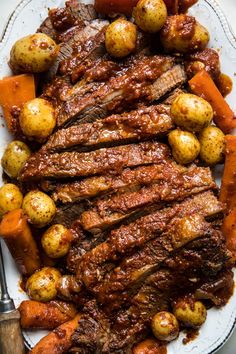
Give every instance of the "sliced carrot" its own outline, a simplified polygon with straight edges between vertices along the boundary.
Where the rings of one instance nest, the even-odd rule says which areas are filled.
[[[22,329],[48,329],[46,330],[54,329],[60,325],[70,320],[75,317],[77,312],[75,307],[73,304],[60,301],[51,301],[47,303],[43,303],[36,301],[28,300],[24,300],[20,305],[18,309],[21,316],[20,321]]]
[[[190,87],[193,93],[203,98],[210,103],[214,111],[214,121],[217,126],[226,134],[231,132],[236,126],[236,118],[234,113],[231,109],[226,101],[216,86],[214,82],[210,76],[205,70],[200,70],[189,82]]]
[[[24,103],[34,98],[35,98],[35,87],[34,76],[30,74],[24,74],[20,75],[3,78],[0,82],[0,106],[2,106],[4,115],[9,131],[15,133],[15,128],[16,124],[14,114],[17,110],[21,108]]]
[[[4,216],[0,224],[0,237],[3,237],[7,245],[10,252],[16,263],[21,274],[26,275],[30,275],[40,268],[41,264],[37,247],[26,218],[23,214],[22,209],[16,209],[4,215]]]
[[[229,135],[225,137],[226,145],[226,153],[224,169],[221,187],[220,196],[220,200],[227,205],[227,210],[230,211],[234,208],[236,207],[236,136],[233,136]]]
[[[53,331],[48,334],[47,336],[43,337],[29,353],[30,354],[59,354],[66,353],[70,348],[72,344],[72,342],[71,338],[74,333],[78,327],[79,325],[80,315],[78,314],[74,319],[65,323],[58,327]]]
[[[226,244],[228,249],[231,251],[233,260],[236,261],[236,208],[234,208],[225,218],[222,227],[222,231],[226,239]]]

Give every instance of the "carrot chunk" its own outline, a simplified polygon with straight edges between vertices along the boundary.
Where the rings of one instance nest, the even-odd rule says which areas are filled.
[[[16,128],[16,124],[14,114],[17,110],[21,108],[24,103],[34,98],[35,98],[35,87],[34,76],[30,74],[23,74],[21,75],[14,76],[3,78],[0,82],[0,106],[2,106],[4,115],[8,128],[10,132],[15,133]]]
[[[229,135],[225,137],[226,145],[226,153],[224,169],[221,187],[220,196],[220,201],[224,203],[226,203],[228,211],[230,211],[234,208],[236,207],[236,136],[233,136]]]
[[[9,250],[13,257],[16,263],[21,274],[26,275],[30,275],[40,268],[41,264],[37,247],[26,218],[23,214],[22,209],[16,209],[4,215],[4,216],[0,224],[0,237],[3,237],[7,245]]]
[[[226,239],[226,244],[227,248],[231,251],[233,260],[236,261],[236,208],[234,208],[225,218],[222,227],[222,231]]]
[[[190,87],[193,93],[203,98],[210,103],[213,109],[214,113],[214,121],[217,126],[226,134],[231,132],[236,126],[236,118],[234,113],[231,109],[226,101],[216,86],[214,82],[210,76],[205,70],[200,70],[189,82]]]
[[[74,319],[65,323],[58,327],[53,331],[48,334],[47,336],[43,337],[29,353],[30,354],[59,354],[66,353],[70,348],[72,344],[72,336],[76,330],[78,328],[79,324],[80,315],[78,314]]]
[[[60,301],[51,301],[47,303],[43,303],[36,301],[28,300],[24,300],[20,305],[18,309],[21,316],[20,320],[22,329],[44,329],[51,330],[68,321],[75,317],[77,312],[75,307],[73,304]]]

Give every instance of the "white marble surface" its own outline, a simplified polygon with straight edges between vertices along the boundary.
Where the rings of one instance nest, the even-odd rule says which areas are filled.
[[[1,37],[2,32],[7,21],[9,17],[17,5],[20,1],[21,0],[0,0],[0,37]],[[227,17],[230,24],[236,35],[236,0],[216,0],[218,1]],[[235,332],[231,337],[229,341],[226,344],[221,350],[216,353],[219,354],[236,354],[236,330]],[[178,354],[182,354],[180,353],[175,353]]]

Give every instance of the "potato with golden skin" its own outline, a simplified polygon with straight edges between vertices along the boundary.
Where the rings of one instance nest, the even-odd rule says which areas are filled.
[[[223,162],[224,158],[225,148],[225,136],[224,134],[218,127],[214,126],[209,126],[202,130],[202,131],[199,136],[199,140],[201,147],[200,152],[200,156],[201,160],[205,162],[208,165],[215,165]]]
[[[213,118],[213,110],[211,106],[207,101],[200,97],[193,94],[184,93],[179,95],[178,95],[174,101],[171,106],[171,116],[175,124],[181,128],[185,129],[192,132],[198,132],[209,125]]]
[[[68,253],[72,239],[72,235],[71,231],[62,225],[60,224],[55,224],[50,227],[43,235],[41,240],[42,246],[47,255],[52,258],[59,258],[64,256]]]
[[[180,321],[184,326],[194,328],[198,328],[202,326],[202,325],[205,321],[207,316],[207,312],[206,308],[202,302],[189,298],[185,297],[187,298],[178,299],[174,304],[173,309],[174,314],[178,321]]]
[[[24,134],[28,137],[37,141],[42,142],[51,134],[56,124],[56,119],[53,106],[47,100],[40,98],[36,98],[29,101],[24,104],[19,117],[20,126]]]
[[[121,58],[125,57],[134,52],[136,48],[137,36],[137,29],[135,25],[129,21],[124,19],[120,18],[113,22],[109,25],[106,31],[105,38],[105,43],[107,52],[112,56],[117,58]]]
[[[31,223],[36,227],[41,228],[47,225],[52,221],[54,216],[55,216],[56,211],[56,207],[54,201],[46,194],[40,191],[36,190],[27,193],[24,198],[22,208],[25,214],[28,218],[30,223]]]
[[[169,342],[177,338],[179,334],[179,326],[178,322],[176,318],[172,313],[164,311],[158,313],[153,317],[151,325],[152,331],[155,337],[160,340],[163,341]]]
[[[206,28],[196,21],[194,17],[183,14],[178,15],[169,16],[164,26],[160,32],[160,39],[164,49],[166,52],[183,53],[189,53],[194,52],[205,49],[208,43],[210,38],[209,33]]]
[[[167,9],[165,4],[163,0],[139,0],[138,4],[136,6],[133,11],[133,15],[135,22],[143,31],[151,33],[155,33],[159,31],[164,25],[166,21],[167,17]]]
[[[174,158],[178,163],[183,165],[188,164],[192,162],[196,159],[200,152],[200,144],[198,140],[194,134],[187,131],[183,131],[179,129],[174,129],[176,130],[171,131],[168,136],[168,141],[172,149],[172,154]]]
[[[35,272],[34,274],[29,277],[26,283],[26,291],[29,297],[33,300],[44,302],[47,302],[53,300],[57,295],[57,288],[56,290],[57,283],[60,279],[61,278],[61,274],[56,268],[50,267],[45,267],[40,270]]]
[[[23,196],[20,190],[16,185],[9,183],[4,185],[0,188],[0,217],[1,217],[6,213],[13,210],[21,208],[23,200]]]
[[[24,164],[31,154],[31,152],[28,146],[24,143],[20,141],[15,140],[8,144],[7,148],[5,150],[1,160],[1,164],[4,171],[9,177],[13,178],[17,178]]]
[[[13,71],[19,73],[19,72],[28,73],[40,73],[45,71],[49,69],[56,59],[58,55],[59,51],[59,47],[52,38],[43,33],[38,33],[26,36],[16,41],[11,50],[10,55],[10,60],[9,64]]]

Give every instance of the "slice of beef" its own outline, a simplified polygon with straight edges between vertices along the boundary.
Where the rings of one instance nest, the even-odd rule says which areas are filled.
[[[172,90],[179,86],[180,86],[186,82],[187,78],[184,70],[182,66],[180,65],[175,65],[172,70],[170,70],[166,71],[163,75],[150,86],[150,96],[152,101],[157,100],[158,100],[163,96],[168,93]]]
[[[91,56],[91,59],[95,59],[95,54],[98,58],[105,51],[104,42],[105,38],[104,36],[108,21],[96,19],[90,23],[85,26],[76,26],[67,31],[60,35],[60,41],[62,42],[60,46],[60,50],[57,59],[47,72],[43,74],[43,76],[40,81],[45,83],[50,82],[50,87],[54,87],[57,83],[55,81],[51,82],[57,73],[60,65],[76,53],[81,56],[80,57],[81,62]],[[48,96],[47,95],[44,91],[44,96]],[[87,48],[87,51],[84,49]],[[47,91],[49,90],[47,87]]]
[[[102,278],[103,270],[103,265],[109,262],[115,262],[120,259],[126,254],[130,254],[134,249],[138,249],[146,243],[164,232],[168,227],[171,228],[174,223],[184,217],[197,213],[208,219],[213,218],[223,213],[223,204],[219,202],[211,191],[205,192],[189,198],[180,203],[177,203],[169,207],[156,211],[133,222],[128,225],[124,225],[117,229],[112,231],[107,238],[106,242],[102,243],[86,254],[84,256],[80,265],[78,264],[77,276],[87,287],[92,289]]]
[[[85,43],[85,47],[88,46],[88,49],[91,53],[92,58],[87,55],[87,50],[83,51],[83,45],[78,48],[79,51],[84,53],[85,57],[78,55],[72,60],[71,69],[69,65],[68,72],[71,76],[75,75],[82,76],[82,79],[73,86],[72,86],[70,90],[66,92],[62,91],[58,105],[57,110],[60,109],[60,105],[62,102],[73,101],[76,97],[78,101],[87,98],[91,94],[99,89],[113,76],[121,76],[144,58],[145,53],[141,53],[137,55],[133,55],[118,62],[113,60],[106,54],[101,56],[101,51],[100,49],[104,50],[104,31],[100,33],[98,33],[99,38],[93,39],[90,46],[90,39]],[[79,61],[77,67],[73,61],[76,57]],[[53,86],[52,94],[51,96],[55,96],[55,88]],[[58,90],[60,91],[60,86],[56,85]],[[44,95],[47,94],[44,90]],[[98,57],[95,58],[93,54]],[[49,96],[50,98],[50,89],[49,91]],[[100,45],[100,43],[103,47],[103,49]],[[66,66],[66,60],[64,64]]]
[[[120,111],[141,100],[149,102],[153,100],[153,93],[150,87],[163,73],[172,68],[174,63],[173,58],[169,57],[155,55],[157,56],[146,57],[142,58],[124,74],[120,76],[111,78],[107,84],[97,91],[84,99],[79,98],[75,96],[64,104],[58,113],[57,122],[59,127],[70,124],[71,125],[78,118],[80,122],[87,120],[91,121],[109,115],[109,112]]]
[[[39,180],[45,178],[54,178],[79,177],[100,174],[104,174],[110,172],[117,174],[121,172],[123,168],[149,164],[154,163],[161,163],[170,157],[170,153],[169,149],[166,145],[156,142],[143,142],[145,143],[133,144],[111,148],[105,148],[87,153],[69,152],[58,154],[58,153],[47,155],[36,153],[29,158],[21,172],[20,179],[22,181]]]
[[[81,151],[82,150],[90,150],[99,148],[105,145],[119,145],[137,140],[146,140],[155,137],[160,137],[168,133],[171,128],[173,128],[173,123],[170,114],[170,109],[168,106],[160,105],[156,105],[156,106],[144,107],[134,111],[120,115],[113,115],[102,120],[99,120],[93,123],[86,123],[59,130],[51,136],[47,143],[42,147],[41,152],[48,153],[61,152],[59,151],[74,149]]]
[[[86,60],[90,59],[92,61],[98,59],[105,54],[105,31],[109,23],[108,21],[102,20],[95,20],[85,27],[83,32],[81,32],[82,36],[73,36],[71,40],[73,40],[73,47],[71,53],[72,54],[60,62],[60,75],[71,75],[75,70],[79,71],[82,64],[86,65]]]
[[[84,229],[93,233],[101,232],[103,230],[123,220],[139,210],[148,207],[154,203],[157,207],[161,208],[164,203],[181,200],[193,194],[196,194],[205,190],[216,188],[215,182],[213,180],[210,170],[193,166],[188,171],[173,171],[174,173],[165,173],[165,180],[161,181],[160,180],[150,185],[142,187],[138,186],[134,189],[132,185],[129,191],[122,193],[118,193],[111,196],[104,196],[97,201],[90,210],[84,212],[81,216],[81,223]]]
[[[148,185],[158,180],[163,180],[167,174],[176,174],[177,172],[184,171],[185,167],[172,163],[144,166],[131,169],[128,168],[123,170],[120,175],[115,176],[113,175],[105,175],[92,177],[78,181],[67,183],[61,183],[55,184],[48,182],[46,186],[44,182],[44,191],[54,190],[53,199],[60,202],[65,203],[77,202],[89,198],[100,195],[118,191],[123,192],[132,186],[132,188],[138,188],[144,185]]]
[[[177,297],[193,292],[204,283],[215,278],[219,275],[223,276],[223,271],[228,259],[228,253],[221,233],[213,229],[209,228],[202,237],[191,242],[178,251],[163,264],[163,268],[152,275],[147,279],[137,295],[132,300],[132,304],[129,309],[120,313],[116,318],[116,320],[110,331],[109,340],[109,345],[107,342],[103,349],[103,353],[111,353],[124,352],[143,336],[147,335],[152,317],[158,312],[164,310],[168,310],[172,301]],[[195,277],[194,282],[191,280]]]

